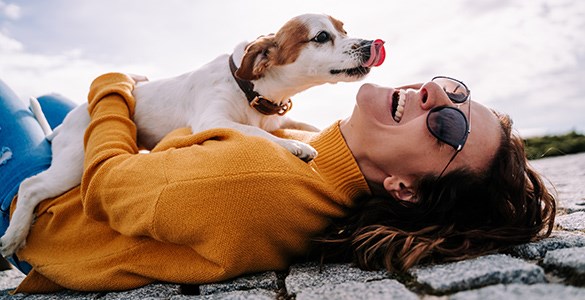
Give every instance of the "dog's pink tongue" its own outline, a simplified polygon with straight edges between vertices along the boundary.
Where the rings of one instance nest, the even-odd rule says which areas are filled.
[[[378,39],[373,42],[372,42],[370,50],[370,57],[367,61],[362,64],[363,67],[371,67],[375,66],[375,67],[379,66],[384,62],[386,54],[385,53],[384,43],[385,42],[380,39]]]

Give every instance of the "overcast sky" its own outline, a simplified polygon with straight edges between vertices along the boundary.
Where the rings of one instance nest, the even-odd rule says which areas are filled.
[[[342,83],[317,87],[296,96],[291,116],[322,128],[351,114],[358,87],[364,82],[393,86],[428,80],[435,75],[448,75],[462,80],[470,87],[474,99],[512,116],[516,127],[524,136],[563,133],[573,130],[585,133],[585,1],[563,0],[462,0],[428,1],[416,0],[400,1],[346,0],[242,1],[215,0],[211,1],[165,0],[0,0],[0,76],[23,100],[49,92],[58,92],[80,103],[85,101],[89,85],[95,77],[105,72],[116,71],[147,75],[151,80],[178,75],[195,69],[221,54],[231,52],[236,44],[276,30],[291,17],[308,12],[329,14],[343,21],[350,36],[386,40],[387,61],[361,83]]]

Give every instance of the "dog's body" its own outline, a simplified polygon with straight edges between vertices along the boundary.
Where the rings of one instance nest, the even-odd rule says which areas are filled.
[[[279,144],[300,158],[306,160],[314,158],[317,153],[311,146],[298,141],[282,139],[267,133],[280,128],[292,128],[308,130],[317,130],[313,126],[291,120],[281,114],[289,108],[289,98],[295,94],[316,85],[361,79],[368,73],[371,67],[380,65],[384,59],[384,49],[379,42],[348,38],[341,22],[329,16],[308,14],[296,17],[288,22],[274,35],[264,36],[249,44],[243,43],[237,47],[232,55],[234,64],[240,66],[235,73],[230,68],[230,55],[223,55],[195,71],[172,78],[138,84],[133,92],[136,102],[134,120],[138,129],[138,140],[140,145],[151,148],[169,132],[179,127],[191,127],[193,132],[220,127],[234,128],[250,135],[262,136]],[[53,155],[51,168],[23,181],[19,188],[17,205],[7,232],[0,240],[0,249],[3,255],[10,255],[23,246],[34,217],[34,209],[42,200],[60,195],[80,183],[83,170],[83,135],[90,121],[86,103],[69,113],[61,125],[51,134]],[[282,109],[279,114],[265,115],[251,108],[248,98],[239,86],[242,81],[251,83],[255,91]]]

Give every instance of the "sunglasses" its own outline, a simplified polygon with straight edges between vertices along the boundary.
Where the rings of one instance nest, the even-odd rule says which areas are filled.
[[[431,81],[437,84],[441,87],[448,97],[458,107],[446,106],[440,106],[432,108],[429,112],[426,119],[427,127],[431,134],[440,141],[454,148],[456,151],[440,174],[438,178],[440,178],[457,155],[463,148],[471,129],[470,121],[471,101],[469,101],[468,110],[469,121],[463,112],[459,109],[460,105],[470,100],[470,91],[464,83],[458,80],[444,76],[436,76]]]

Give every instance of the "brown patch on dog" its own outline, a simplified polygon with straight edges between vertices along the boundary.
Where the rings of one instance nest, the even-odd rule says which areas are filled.
[[[344,29],[343,27],[344,23],[339,20],[334,18],[335,17],[328,16],[331,22],[336,30],[343,35],[347,35],[347,33]]]
[[[262,77],[266,69],[272,65],[271,60],[272,52],[275,52],[277,46],[274,39],[274,35],[270,35],[268,36],[261,36],[247,46],[240,66],[235,74],[239,78],[245,80],[256,80]]]
[[[245,53],[240,68],[236,71],[236,76],[244,80],[256,80],[262,78],[268,68],[274,65],[283,65],[295,62],[299,55],[302,49],[309,41],[308,35],[309,30],[304,23],[296,19],[291,19],[274,35],[260,37],[246,47]]]
[[[298,57],[301,51],[309,41],[309,30],[306,25],[296,18],[288,22],[279,30],[275,36],[275,40],[278,49],[273,58],[276,65],[283,65],[293,63]]]

